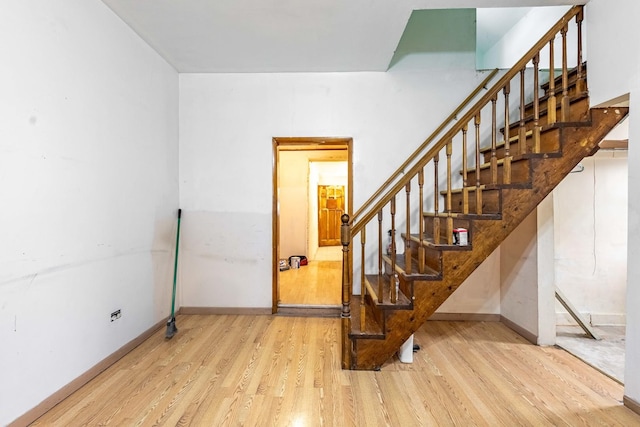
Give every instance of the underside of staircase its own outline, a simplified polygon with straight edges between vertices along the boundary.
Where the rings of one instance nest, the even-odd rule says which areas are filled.
[[[391,199],[392,233],[400,235],[404,244],[404,255],[397,252],[394,244],[389,254],[379,253],[372,256],[379,260],[377,271],[371,272],[366,263],[362,262],[361,295],[351,295],[352,276],[346,270],[342,279],[348,282],[343,294],[343,368],[377,370],[396,353],[400,347],[539,204],[583,158],[597,152],[599,142],[628,114],[628,108],[590,108],[586,82],[586,67],[582,64],[573,71],[564,69],[561,75],[540,86],[536,75],[535,84],[541,91],[528,106],[521,103],[517,120],[509,120],[509,112],[505,113],[505,121],[511,124],[506,128],[495,124],[495,97],[493,124],[497,137],[478,145],[477,153],[463,152],[462,158],[472,158],[471,165],[451,165],[452,142],[444,141],[441,151],[430,152],[435,162],[435,200],[429,210],[425,209],[417,223],[398,232],[395,227],[395,193]],[[438,182],[438,165],[446,163],[458,176],[448,177],[446,185]],[[468,245],[455,244],[452,233],[454,229],[465,229],[468,233]],[[422,199],[423,165],[413,180],[413,187],[419,186]],[[357,250],[348,230],[346,238],[350,252]],[[372,254],[365,254],[366,239],[362,236],[362,259],[371,259]],[[408,201],[412,183],[408,180],[405,186]],[[469,115],[475,118],[477,133],[480,112]],[[471,140],[474,123],[471,119],[469,134]],[[462,182],[459,188],[453,188],[455,180]],[[561,91],[557,104],[553,98]],[[343,265],[348,269],[348,260],[346,256]],[[572,16],[582,17],[581,10]],[[381,242],[377,245],[380,253],[383,247]],[[403,198],[405,190],[397,193]],[[508,91],[506,104],[509,111]],[[463,128],[465,139],[468,130]]]

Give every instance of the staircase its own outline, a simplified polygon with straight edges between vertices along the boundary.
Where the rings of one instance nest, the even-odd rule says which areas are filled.
[[[342,360],[343,369],[378,369],[397,352],[400,347],[535,208],[583,158],[597,151],[599,142],[627,115],[627,108],[590,109],[586,78],[586,65],[582,61],[582,6],[575,6],[555,25],[457,121],[432,145],[430,138],[385,184],[352,218],[343,215],[342,235],[343,253]],[[577,67],[568,69],[567,34],[570,30],[577,33]],[[354,295],[354,251],[358,251],[360,295]],[[468,245],[459,245],[454,240],[454,230],[467,229]],[[548,70],[555,71],[541,86],[540,77],[551,73],[540,71],[540,57],[548,58]],[[404,253],[400,254],[394,244],[398,232],[404,244]],[[383,251],[388,227],[392,236],[390,252]],[[555,68],[556,51],[561,58],[559,68]],[[375,234],[372,242],[367,242],[367,232]],[[405,201],[397,206],[397,197]]]

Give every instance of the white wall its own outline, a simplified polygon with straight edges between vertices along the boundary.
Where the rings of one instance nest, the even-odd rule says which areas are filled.
[[[178,97],[177,73],[98,0],[60,0],[3,1],[0,5],[0,39],[2,43],[2,64],[0,71],[0,197],[2,201],[0,251],[0,377],[0,426],[11,422],[169,314],[170,304],[175,218],[178,199],[177,177]],[[110,313],[119,308],[123,317],[110,323]]]
[[[184,74],[180,75],[180,162],[181,206],[192,220],[185,222],[184,270],[184,306],[271,307],[271,258],[272,136],[341,136],[354,138],[354,208],[359,207],[373,192],[485,76],[472,70],[449,69],[440,71],[393,71],[384,73],[266,74]],[[494,290],[483,289],[481,293],[494,295],[498,286],[493,273],[479,283],[493,283]],[[224,238],[224,245],[204,244]],[[485,309],[495,313],[496,306]]]
[[[640,164],[640,150],[637,146],[640,139],[640,104],[637,99],[640,95],[640,29],[637,24],[637,18],[640,14],[640,2],[633,0],[619,0],[614,6],[607,0],[592,0],[587,6],[586,17],[589,28],[589,85],[592,104],[603,103],[625,94],[630,94],[629,144],[628,159],[630,165]],[[629,203],[628,210],[628,261],[627,278],[628,276],[626,306],[630,308],[640,307],[640,263],[632,261],[640,260],[640,170],[633,167],[629,169],[628,190]],[[636,402],[640,402],[640,310],[629,309],[627,313],[626,357],[625,378],[625,395]]]
[[[537,212],[534,211],[504,240],[500,247],[501,258],[500,263],[500,282],[501,315],[508,321],[533,337],[537,337],[539,332],[538,287]]]
[[[554,191],[555,249],[555,273],[557,285],[579,311],[594,325],[624,325],[627,276],[627,220],[628,190],[627,153],[601,150],[594,156],[582,160],[583,171],[569,174]],[[575,324],[563,307],[557,302],[558,324]]]
[[[535,44],[570,8],[569,6],[534,7],[523,17],[490,48],[485,52],[478,52],[477,63],[478,69],[488,69],[497,68],[508,69],[512,67],[523,57],[524,53]],[[577,32],[575,22],[571,22],[567,36],[567,61],[570,68],[577,64],[576,55]],[[561,68],[562,62],[562,47],[560,34],[554,41],[554,68]],[[547,46],[540,55],[540,68],[549,68],[549,52]],[[490,14],[491,10],[483,10],[482,14]],[[586,29],[583,23],[583,34],[586,34]]]

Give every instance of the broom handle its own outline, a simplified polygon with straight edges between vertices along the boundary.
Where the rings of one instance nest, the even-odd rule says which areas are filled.
[[[174,265],[173,286],[172,302],[171,311],[171,317],[174,318],[175,316],[175,310],[176,288],[177,273],[178,261],[179,239],[180,235],[181,210],[180,208],[178,211],[177,233],[176,240],[176,245]]]

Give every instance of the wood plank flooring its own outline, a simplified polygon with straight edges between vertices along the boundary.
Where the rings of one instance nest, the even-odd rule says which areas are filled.
[[[321,261],[311,260],[308,265],[296,269],[292,269],[285,271],[279,273],[280,287],[280,303],[285,304],[308,305],[341,305],[341,285],[342,265],[341,261]]]
[[[622,405],[623,387],[559,348],[534,347],[502,324],[495,322],[428,322],[415,334],[415,342],[422,346],[411,365],[392,360],[378,372],[340,370],[340,323],[339,319],[221,315],[213,316],[183,315],[177,318],[178,333],[171,341],[165,341],[163,329],[35,422],[34,426],[79,426],[83,425],[142,426],[427,426],[605,425],[640,426],[640,417]]]

